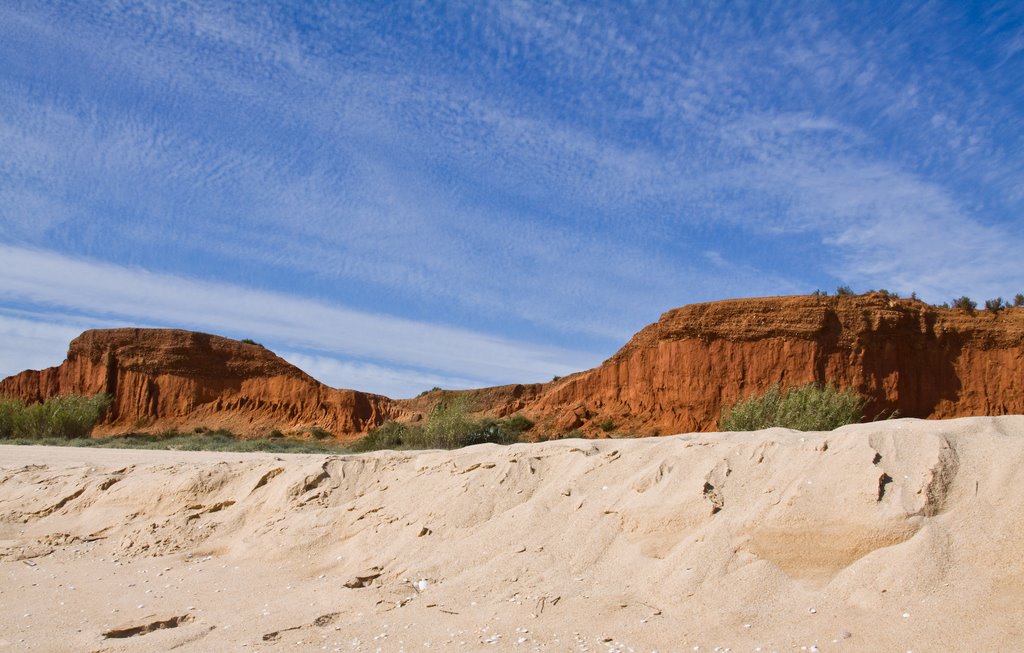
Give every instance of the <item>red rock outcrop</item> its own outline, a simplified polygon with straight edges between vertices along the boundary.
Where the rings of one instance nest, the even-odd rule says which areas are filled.
[[[830,297],[804,296],[732,300],[686,306],[665,313],[659,321],[643,329],[600,367],[545,384],[510,385],[466,391],[479,413],[500,418],[519,412],[539,423],[533,435],[561,435],[577,429],[588,435],[602,435],[606,431],[643,435],[715,430],[722,408],[777,383],[789,387],[816,381],[853,389],[868,398],[868,417],[897,411],[905,417],[936,418],[1024,413],[1024,308],[969,313],[874,293],[857,296]],[[352,440],[388,419],[421,420],[445,393],[433,392],[414,399],[392,400],[382,396],[327,387],[260,346],[195,332],[157,329],[114,329],[85,332],[71,343],[66,361],[60,367],[24,372],[0,382],[0,393],[37,402],[58,394],[110,393],[114,402],[97,433],[200,427],[225,428],[242,435],[265,435],[274,428],[285,432],[317,426],[344,440]]]
[[[1024,308],[975,312],[937,308],[915,300],[900,300],[880,293],[837,297],[803,296],[732,300],[686,306],[666,313],[655,323],[643,329],[602,366],[552,383],[524,412],[557,432],[577,428],[597,434],[599,424],[610,421],[615,431],[640,434],[661,434],[714,430],[723,407],[778,383],[785,388],[814,381],[854,389],[869,399],[866,410],[869,417],[896,410],[904,417],[935,418],[1024,413]]]
[[[127,328],[87,331],[71,342],[66,360],[60,366],[38,371],[29,370],[0,381],[0,395],[12,395],[34,403],[56,395],[108,393],[112,399],[110,410],[95,431],[100,434],[130,431],[153,431],[171,428],[225,428],[244,436],[264,436],[274,429],[285,431],[316,427],[350,438],[403,413],[386,397],[350,390],[337,390],[324,385],[263,347],[208,334],[180,330]]]

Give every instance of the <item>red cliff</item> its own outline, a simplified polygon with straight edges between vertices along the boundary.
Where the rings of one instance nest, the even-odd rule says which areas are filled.
[[[657,322],[643,329],[602,366],[553,383],[525,413],[559,431],[577,427],[591,433],[607,422],[618,432],[648,434],[715,430],[722,407],[769,388],[774,383],[789,387],[815,381],[853,389],[868,398],[867,417],[898,410],[903,417],[937,418],[1024,413],[1024,307],[975,313],[939,308],[914,300],[900,300],[878,292],[859,296],[828,297],[806,296],[732,300],[686,306],[666,313]]]
[[[723,407],[778,383],[787,388],[815,381],[853,389],[868,398],[868,418],[898,410],[905,417],[936,418],[1024,413],[1024,308],[967,313],[876,293],[858,296],[828,297],[806,296],[734,300],[686,306],[665,313],[659,321],[643,329],[602,366],[546,384],[514,385],[466,391],[481,413],[501,418],[519,411],[539,423],[533,435],[561,435],[577,429],[590,436],[606,432],[645,435],[714,430]],[[0,393],[36,402],[57,394],[110,393],[114,403],[97,433],[203,427],[226,428],[241,435],[267,435],[273,428],[286,432],[319,426],[343,440],[352,440],[388,419],[415,420],[428,413],[443,393],[396,401],[377,395],[326,387],[263,347],[205,334],[164,329],[115,329],[85,332],[71,343],[66,362],[58,367],[21,373],[0,382]]]
[[[284,431],[318,427],[336,434],[360,434],[398,414],[392,401],[386,397],[349,390],[337,390],[324,385],[261,346],[212,335],[181,330],[127,328],[87,331],[71,342],[66,360],[60,366],[38,371],[29,370],[0,381],[0,395],[12,395],[34,403],[55,395],[108,393],[113,401],[96,433],[112,433],[139,430],[151,431],[172,428],[226,428],[239,435],[265,435],[275,428]]]

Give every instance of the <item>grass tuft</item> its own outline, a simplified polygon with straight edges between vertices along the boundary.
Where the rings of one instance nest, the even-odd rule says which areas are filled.
[[[103,448],[192,451],[257,452],[284,453],[333,454],[351,453],[350,448],[320,442],[283,438],[242,439],[225,430],[204,430],[200,433],[171,430],[160,433],[133,433],[104,438],[92,438],[68,439],[48,437],[36,438],[17,438],[4,442],[8,444],[22,444]]]

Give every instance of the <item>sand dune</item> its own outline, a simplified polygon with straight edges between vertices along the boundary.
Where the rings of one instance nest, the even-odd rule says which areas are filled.
[[[393,452],[341,457],[0,447],[0,650],[73,651],[420,651],[424,650],[661,651],[1012,651],[1024,649],[1024,416],[937,421],[903,420],[846,427],[830,433],[802,433],[778,429],[746,434],[700,434],[636,440],[571,440],[506,447],[487,445],[451,452]]]

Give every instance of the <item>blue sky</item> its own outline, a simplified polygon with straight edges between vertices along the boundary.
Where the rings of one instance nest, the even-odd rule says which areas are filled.
[[[688,303],[734,297],[797,294],[849,284],[856,290],[883,287],[938,303],[966,293],[978,300],[1024,291],[1024,5],[1017,3],[565,3],[553,2],[278,3],[143,2],[5,3],[0,7],[0,376],[60,363],[69,340],[85,328],[130,325],[179,327],[257,339],[328,384],[408,397],[434,385],[451,388],[543,380],[598,364],[662,311]]]

